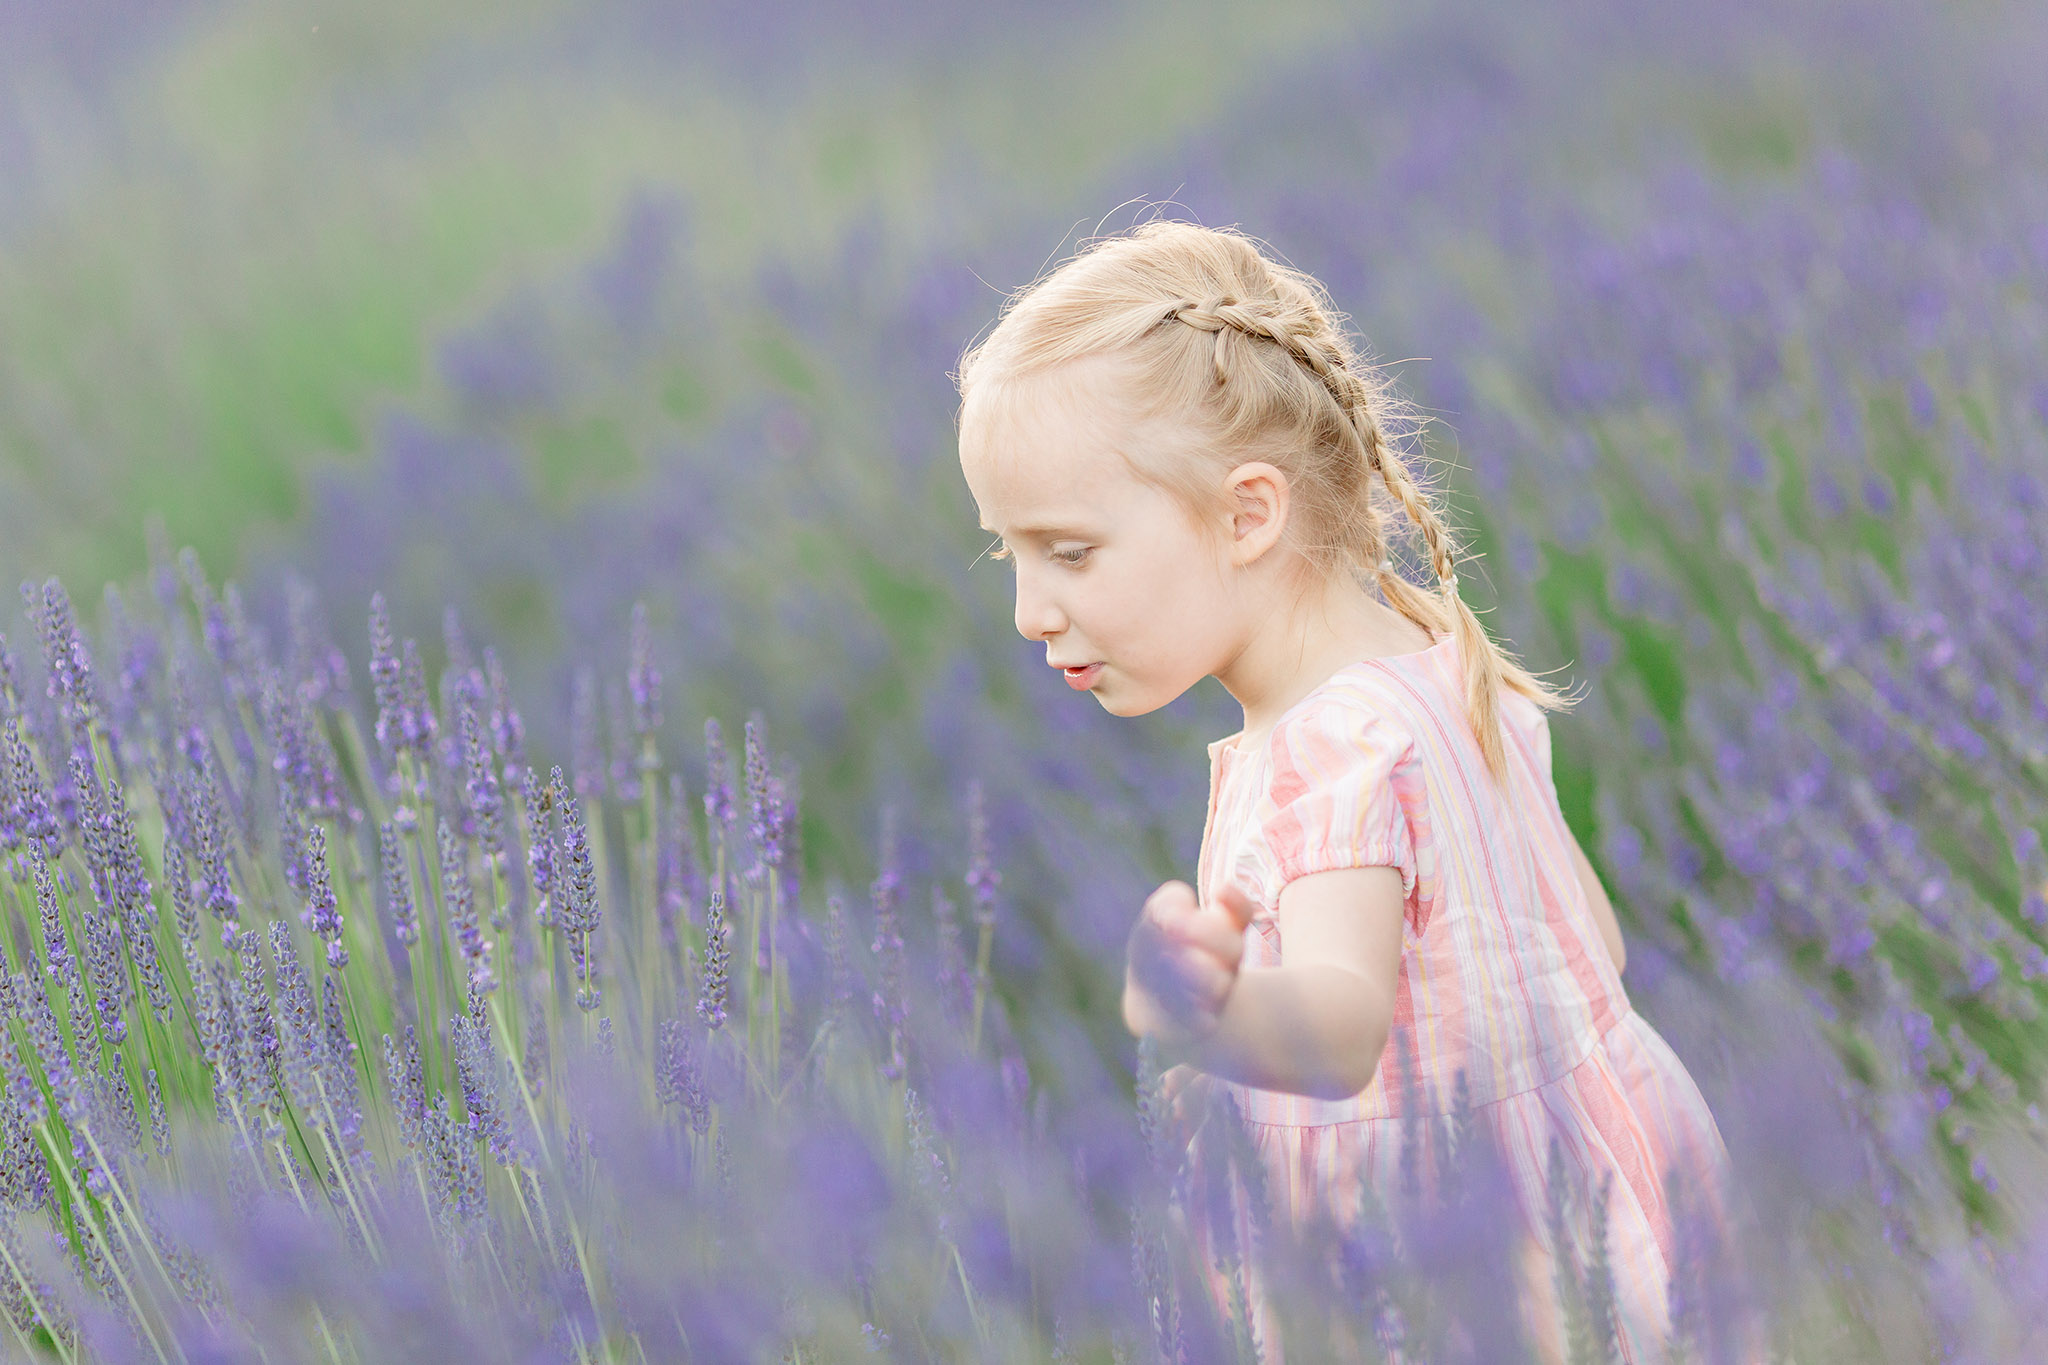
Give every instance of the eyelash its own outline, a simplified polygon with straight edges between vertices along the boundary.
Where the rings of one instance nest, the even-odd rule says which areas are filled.
[[[1051,553],[1050,558],[1072,567],[1078,567],[1090,551],[1084,547],[1076,550]],[[1012,552],[998,541],[992,544],[987,553],[988,558],[999,561],[1005,561],[1013,558]]]

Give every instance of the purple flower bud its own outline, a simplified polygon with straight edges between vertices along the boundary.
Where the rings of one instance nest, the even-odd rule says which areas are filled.
[[[526,765],[524,746],[526,728],[512,700],[508,681],[494,649],[486,646],[483,656],[491,705],[490,724],[494,747],[507,772]]]
[[[62,832],[31,747],[22,735],[17,717],[11,715],[6,719],[4,741],[9,757],[9,774],[13,787],[14,812],[21,838],[33,847],[39,845],[44,855],[51,858],[59,856],[63,848]]]
[[[588,1012],[598,1007],[600,994],[595,975],[594,946],[590,940],[598,930],[600,919],[599,889],[579,802],[563,790],[561,769],[553,769],[553,785],[563,812],[564,903],[556,925],[564,933],[569,949],[573,974],[578,983],[576,999],[579,1008]]]
[[[380,592],[371,598],[370,635],[371,660],[369,665],[377,714],[375,733],[381,748],[388,754],[402,746],[405,707],[402,672],[384,598]]]
[[[632,611],[629,639],[629,663],[627,679],[632,699],[634,733],[644,740],[651,737],[661,727],[661,674],[652,659],[652,644],[645,603],[636,603]]]
[[[308,904],[300,919],[326,944],[326,956],[329,967],[340,968],[347,964],[348,954],[341,942],[343,923],[327,864],[325,834],[323,826],[315,824],[307,831],[306,852]]]
[[[481,993],[472,992],[469,1010],[452,1021],[453,1045],[467,1118],[467,1135],[470,1141],[484,1143],[492,1156],[501,1166],[510,1165],[515,1158],[514,1146],[497,1085],[498,1066],[491,1030]]]
[[[969,864],[966,880],[973,902],[975,921],[984,926],[992,924],[995,918],[994,897],[1002,878],[993,861],[984,792],[978,779],[969,784],[968,814],[969,824]]]
[[[887,1079],[900,1079],[905,1073],[905,1026],[908,1014],[906,993],[907,967],[904,942],[900,930],[898,899],[901,880],[897,865],[894,807],[884,809],[881,867],[870,889],[875,922],[875,937],[872,945],[880,980],[871,1000],[875,1017],[882,1022],[889,1036],[890,1055],[882,1070]]]
[[[316,1080],[321,1062],[322,1042],[312,990],[286,920],[273,920],[269,924],[277,1007],[281,1035],[283,1080],[294,1108],[307,1121],[325,1126],[324,1109]]]
[[[714,718],[705,722],[707,770],[704,806],[713,838],[718,838],[731,825],[734,815],[734,801],[729,760],[718,721]]]
[[[81,737],[85,727],[98,717],[100,712],[90,657],[74,616],[71,604],[59,581],[53,577],[42,584],[40,612],[28,585],[23,585],[24,597],[29,600],[29,616],[39,628],[48,675],[49,695],[63,700],[67,721]]]
[[[372,1160],[369,1150],[359,1140],[361,1123],[360,1094],[356,1078],[356,1045],[344,1018],[339,977],[330,971],[323,977],[321,1014],[323,1034],[321,1057],[322,1083],[339,1129],[340,1146],[349,1153],[351,1162],[360,1168],[369,1166]]]
[[[527,854],[532,883],[537,894],[536,917],[543,928],[555,920],[556,907],[553,898],[556,886],[556,849],[551,814],[553,799],[551,790],[542,788],[534,771],[528,767],[522,783],[522,797],[527,823]]]
[[[696,1012],[713,1030],[722,1026],[727,1016],[728,977],[730,956],[726,938],[725,900],[722,890],[715,888],[711,891],[705,921],[706,948]]]
[[[385,906],[395,935],[401,943],[409,947],[418,942],[418,919],[406,860],[397,832],[388,820],[380,826],[380,863]]]
[[[403,1043],[396,1043],[390,1034],[383,1035],[387,1077],[389,1081],[393,1107],[404,1147],[417,1159],[425,1159],[427,1109],[423,1071],[415,1026],[407,1024],[403,1033]]]
[[[80,980],[76,957],[70,951],[62,907],[48,860],[32,857],[31,862],[45,952],[48,958],[47,972],[68,990],[76,988]]]
[[[469,874],[467,852],[461,841],[444,819],[438,826],[443,901],[448,921],[467,966],[471,989],[479,993],[489,992],[495,984],[490,961],[493,944],[484,937],[479,921]]]
[[[655,1089],[661,1103],[678,1105],[682,1108],[693,1133],[700,1137],[709,1133],[711,1117],[709,1101],[691,1041],[692,1028],[683,1020],[663,1020],[660,1026],[656,1058]]]
[[[402,661],[400,686],[403,701],[400,717],[403,746],[422,758],[430,758],[434,752],[434,742],[438,734],[438,723],[429,694],[424,666],[416,641],[408,637],[401,644]]]
[[[503,803],[497,773],[485,744],[477,713],[465,698],[460,707],[459,718],[467,775],[464,791],[469,809],[474,819],[479,844],[492,866],[501,867],[503,863],[504,838],[502,816]]]
[[[609,773],[612,790],[620,801],[631,805],[640,799],[640,765],[634,753],[624,692],[616,679],[606,681],[605,692],[608,737],[610,744],[610,764]],[[658,754],[654,754],[650,766],[658,766]],[[641,757],[648,757],[647,751],[643,749]]]

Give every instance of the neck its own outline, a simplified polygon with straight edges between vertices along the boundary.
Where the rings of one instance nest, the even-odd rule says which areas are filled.
[[[1245,720],[1238,747],[1249,748],[1261,744],[1284,713],[1339,670],[1367,659],[1428,649],[1434,642],[1426,630],[1379,601],[1347,578],[1308,591],[1286,590],[1273,593],[1255,607],[1244,644],[1217,677],[1243,708]]]

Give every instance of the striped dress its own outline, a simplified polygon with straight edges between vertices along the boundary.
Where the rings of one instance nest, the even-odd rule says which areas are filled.
[[[1667,1281],[1677,1250],[1669,1177],[1692,1180],[1711,1223],[1726,1234],[1727,1151],[1698,1087],[1663,1038],[1631,1007],[1579,880],[1551,775],[1548,716],[1529,700],[1504,688],[1501,708],[1509,782],[1493,784],[1465,716],[1461,660],[1455,637],[1445,633],[1431,649],[1346,666],[1288,711],[1262,745],[1240,750],[1237,734],[1210,746],[1211,788],[1197,887],[1206,904],[1230,878],[1244,883],[1260,908],[1246,931],[1245,965],[1279,965],[1285,957],[1275,910],[1284,885],[1316,872],[1369,865],[1399,868],[1406,897],[1393,1030],[1372,1082],[1356,1096],[1334,1102],[1218,1082],[1236,1101],[1263,1169],[1268,1215],[1300,1226],[1316,1213],[1352,1226],[1364,1184],[1384,1210],[1399,1207],[1404,1131],[1427,1133],[1457,1106],[1460,1072],[1469,1114],[1492,1139],[1514,1188],[1515,1271],[1539,1356],[1563,1359],[1546,1195],[1553,1138],[1575,1190],[1593,1192],[1607,1179],[1607,1240],[1615,1281],[1615,1320],[1623,1362],[1659,1360],[1668,1334]],[[1187,1227],[1219,1308],[1228,1313],[1230,1278],[1216,1268],[1220,1249],[1246,1246],[1254,1227],[1240,1190],[1228,1219],[1201,1212]],[[1283,1356],[1254,1258],[1239,1282],[1269,1363]],[[1591,1197],[1578,1198],[1565,1225],[1577,1248],[1589,1247]],[[1418,1153],[1418,1169],[1436,1170],[1427,1152]]]

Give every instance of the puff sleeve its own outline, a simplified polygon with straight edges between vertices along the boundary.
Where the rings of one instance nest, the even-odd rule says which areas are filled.
[[[1395,780],[1414,749],[1412,738],[1397,724],[1361,702],[1348,700],[1319,706],[1288,720],[1273,736],[1267,810],[1260,832],[1277,875],[1273,897],[1289,882],[1321,871],[1387,865],[1401,870],[1404,897],[1412,898],[1417,878],[1415,842]]]

